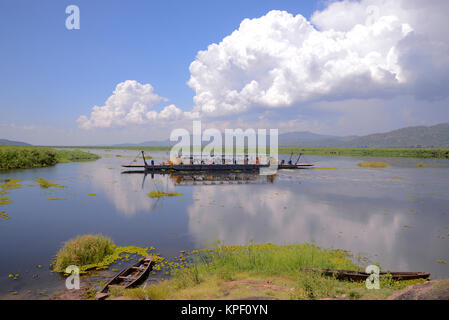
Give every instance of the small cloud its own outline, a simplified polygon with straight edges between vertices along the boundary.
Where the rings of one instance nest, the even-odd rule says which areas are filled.
[[[155,93],[153,87],[149,84],[142,84],[134,80],[127,80],[118,84],[113,93],[106,101],[104,106],[94,106],[89,118],[83,115],[78,118],[79,127],[84,129],[117,127],[129,125],[139,125],[146,124],[158,121],[174,121],[186,117],[192,117],[192,114],[184,112],[173,104],[165,107],[160,111],[151,110],[154,106],[160,102],[169,100]]]

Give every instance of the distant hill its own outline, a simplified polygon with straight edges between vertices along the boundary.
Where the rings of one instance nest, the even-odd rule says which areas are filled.
[[[4,145],[19,146],[30,146],[32,145],[24,142],[17,141],[13,141],[5,139],[0,139],[0,145]]]
[[[377,147],[392,148],[409,147],[416,148],[414,147],[423,148],[449,148],[449,122],[428,127],[424,126],[408,127],[385,133],[372,134],[367,136],[357,137],[343,143],[344,146],[359,147]]]
[[[292,132],[279,135],[279,147],[323,147],[346,148],[449,148],[449,122],[428,127],[424,126],[408,127],[385,133],[380,133],[363,136],[348,136],[342,137],[327,135],[322,135],[309,132]],[[162,141],[148,141],[138,144],[120,144],[114,146],[171,146],[175,144],[167,139]],[[203,142],[205,146],[208,142]],[[266,145],[269,146],[269,140]]]

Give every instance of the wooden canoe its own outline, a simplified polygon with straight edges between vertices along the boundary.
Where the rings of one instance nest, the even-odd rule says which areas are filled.
[[[132,266],[123,270],[119,273],[107,283],[101,291],[96,294],[96,299],[101,300],[106,299],[109,295],[109,289],[112,287],[129,288],[135,286],[141,282],[148,274],[151,270],[153,263],[153,256],[149,255],[141,259]]]
[[[318,269],[312,268],[304,268],[303,270],[319,272],[327,276],[333,276],[339,280],[364,281],[371,275],[364,272],[345,270]],[[380,277],[390,274],[393,280],[404,280],[427,279],[430,277],[430,273],[426,272],[380,272]]]

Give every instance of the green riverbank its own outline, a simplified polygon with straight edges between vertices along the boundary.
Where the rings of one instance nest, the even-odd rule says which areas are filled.
[[[171,300],[183,299],[194,300],[248,299],[255,296],[264,299],[305,300],[345,298],[350,299],[385,299],[394,292],[415,284],[424,283],[426,280],[402,281],[395,281],[388,276],[381,277],[379,290],[368,290],[364,282],[339,281],[333,277],[326,276],[319,272],[309,270],[305,268],[330,269],[363,270],[362,266],[356,264],[350,252],[344,250],[328,249],[307,243],[286,245],[264,244],[251,244],[243,246],[225,246],[220,243],[215,248],[180,252],[179,256],[169,260],[154,254],[156,261],[146,286],[132,289],[110,288],[111,300],[117,297],[130,299]],[[77,297],[67,296],[67,291],[54,297],[58,299],[93,299],[98,288],[85,288],[89,294]],[[78,257],[73,256],[73,249],[69,255],[65,255],[65,264],[72,264]]]
[[[358,270],[362,269],[351,261],[352,254],[344,250],[326,249],[310,244],[275,245],[267,242],[267,244],[252,244],[244,246],[221,246],[215,249],[206,249],[189,252],[181,251],[179,256],[173,262],[165,261],[162,270],[168,279],[161,281],[156,281],[144,288],[126,289],[112,288],[112,297],[123,296],[133,299],[150,299],[154,300],[175,299],[199,300],[244,299],[256,297],[286,300],[309,300],[344,297],[350,299],[384,299],[396,291],[417,283],[423,283],[425,280],[407,281],[395,281],[386,276],[381,278],[379,290],[370,290],[366,288],[365,282],[340,281],[317,272],[305,270],[305,268]]]
[[[297,154],[301,153],[305,155],[332,156],[366,157],[395,157],[420,158],[449,159],[449,149],[430,149],[408,148],[339,148],[313,148],[291,147],[281,147],[277,150],[279,154],[288,154],[292,153]],[[124,150],[134,150],[138,151],[143,150],[148,152],[155,151],[167,151],[171,150],[171,147],[159,147],[137,146],[123,146],[119,147],[103,146],[102,147],[98,146],[92,147],[74,146],[58,147],[59,148],[72,148],[95,149]]]
[[[21,169],[45,167],[52,166],[58,163],[62,163],[86,161],[91,161],[99,159],[99,156],[91,153],[78,150],[57,150],[47,147],[9,146],[0,146],[0,170]]]

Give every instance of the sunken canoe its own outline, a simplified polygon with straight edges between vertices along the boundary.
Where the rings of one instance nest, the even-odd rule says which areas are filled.
[[[327,276],[333,276],[339,280],[364,281],[371,275],[364,272],[345,270],[318,269],[312,268],[304,268],[303,270],[319,272]],[[427,279],[430,277],[430,273],[426,272],[380,272],[380,276],[391,275],[392,279],[397,280],[406,280]]]
[[[125,289],[138,285],[147,276],[151,269],[154,263],[152,255],[148,255],[137,262],[132,266],[123,270],[119,273],[107,283],[101,291],[96,295],[96,299],[101,300],[106,299],[109,295],[109,289],[113,287],[117,287]]]

